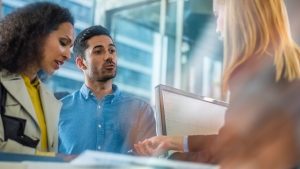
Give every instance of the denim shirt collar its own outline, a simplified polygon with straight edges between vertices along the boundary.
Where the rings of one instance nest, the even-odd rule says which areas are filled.
[[[107,100],[108,99],[112,102],[114,102],[115,99],[118,98],[119,94],[120,96],[120,91],[118,87],[116,86],[118,85],[112,84],[112,91],[113,91],[112,93],[105,96],[104,96],[103,100]],[[85,100],[86,98],[86,100],[89,99],[90,97],[94,97],[94,95],[92,91],[84,84],[83,84],[80,90],[81,93]]]

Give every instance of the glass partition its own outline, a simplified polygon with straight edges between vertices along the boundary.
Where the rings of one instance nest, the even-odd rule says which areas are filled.
[[[77,33],[88,26],[96,24],[101,24],[107,27],[111,32],[116,43],[118,54],[118,74],[114,81],[123,91],[134,94],[154,103],[154,87],[159,84],[163,84],[171,86],[187,91],[214,98],[219,99],[220,95],[220,83],[222,68],[222,42],[219,41],[215,32],[215,23],[212,12],[212,0],[129,0],[125,1],[113,0],[48,0],[69,8],[75,17],[75,28]],[[75,66],[74,57],[68,63],[53,76],[47,79],[47,85],[57,92],[65,91],[70,92],[79,89],[83,82],[83,76],[79,69]],[[6,15],[16,8],[37,0],[2,0],[2,14]]]

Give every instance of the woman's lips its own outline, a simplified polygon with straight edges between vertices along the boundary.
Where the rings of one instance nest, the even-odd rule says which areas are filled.
[[[55,69],[59,69],[60,66],[64,64],[64,62],[63,61],[55,60],[56,65],[55,63]]]

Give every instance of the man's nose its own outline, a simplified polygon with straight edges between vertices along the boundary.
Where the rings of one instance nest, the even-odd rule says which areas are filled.
[[[105,55],[104,59],[106,60],[111,59],[112,59],[112,57],[113,55],[108,52],[106,52]]]

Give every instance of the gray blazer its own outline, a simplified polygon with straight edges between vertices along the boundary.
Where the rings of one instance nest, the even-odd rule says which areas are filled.
[[[22,78],[19,74],[13,74],[3,70],[0,73],[0,81],[7,90],[6,110],[5,115],[21,118],[26,120],[26,124],[24,134],[35,140],[40,139],[41,135],[39,126],[35,111],[26,87],[24,82]],[[60,109],[62,104],[54,96],[46,87],[43,83],[40,83],[40,97],[44,113],[45,120],[47,128],[48,140],[48,150],[56,152],[58,143],[58,121]],[[0,115],[0,151],[7,152],[27,154],[35,154],[35,149],[30,147],[24,146],[15,141],[9,139],[6,141],[4,141],[4,132],[2,120]],[[40,148],[40,142],[37,147],[38,151]]]

